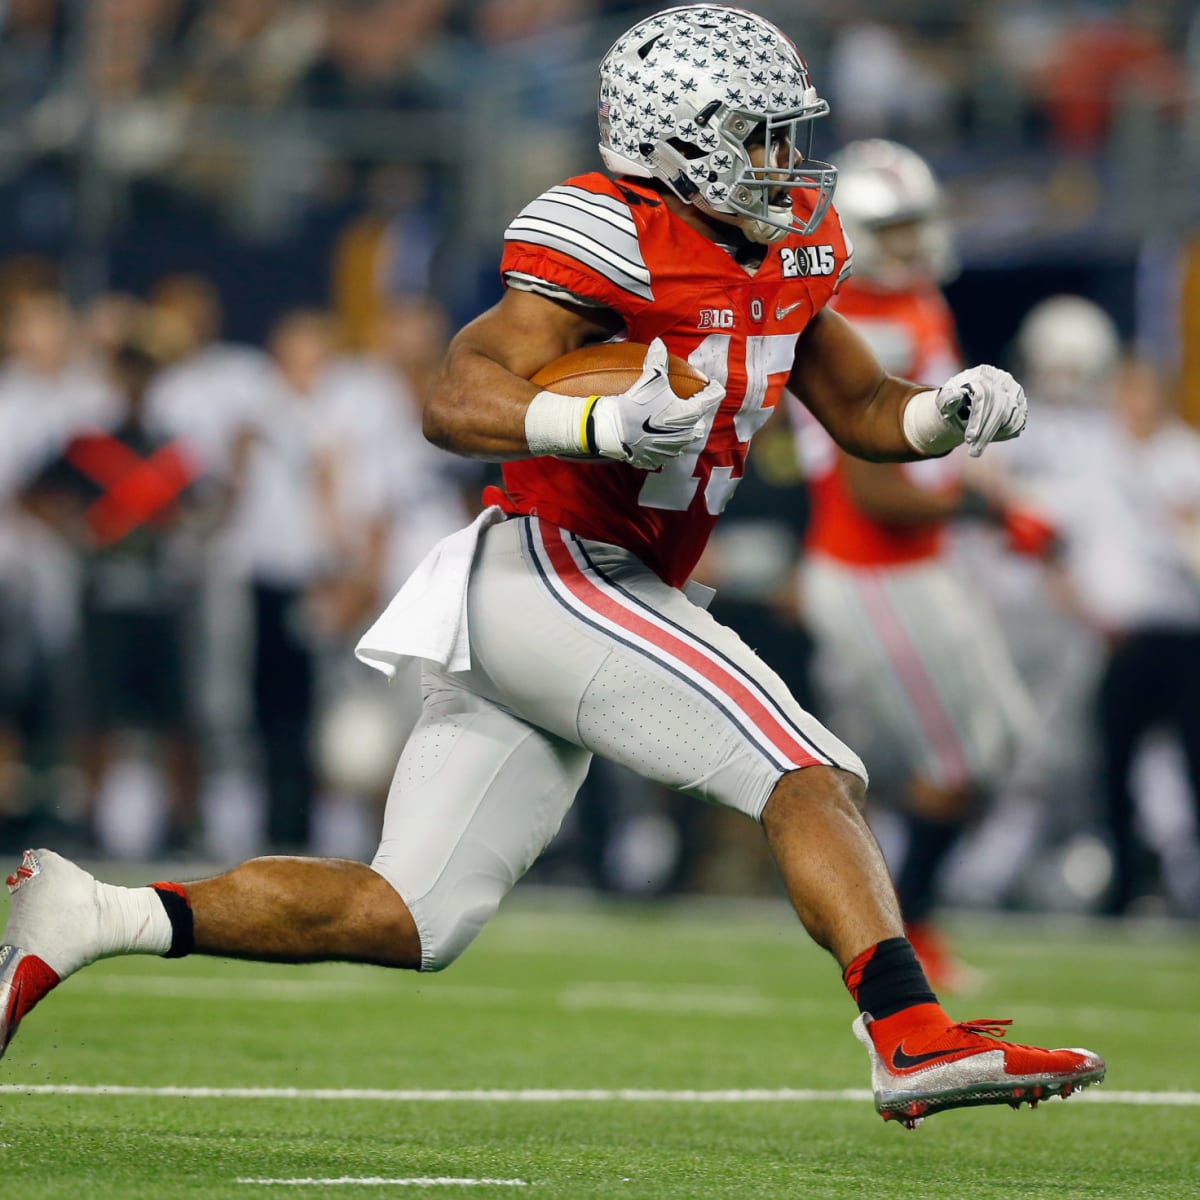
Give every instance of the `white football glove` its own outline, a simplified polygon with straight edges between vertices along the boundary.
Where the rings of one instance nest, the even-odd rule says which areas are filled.
[[[926,454],[942,454],[965,441],[970,456],[978,457],[990,442],[1009,440],[1019,435],[1026,423],[1028,406],[1022,386],[1007,372],[989,365],[980,365],[957,373],[938,390],[918,393],[909,400],[903,415],[903,427],[906,438],[914,448]]]
[[[636,383],[622,394],[598,397],[592,410],[592,438],[596,452],[642,469],[654,469],[685,451],[705,435],[725,393],[724,385],[711,379],[702,390],[687,399],[673,393],[668,376],[668,353],[663,340],[656,338],[650,345],[645,356],[642,373]]]

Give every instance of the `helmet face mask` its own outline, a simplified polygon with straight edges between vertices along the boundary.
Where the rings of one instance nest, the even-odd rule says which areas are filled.
[[[680,198],[714,219],[739,226],[752,241],[774,242],[792,233],[811,234],[821,223],[833,194],[836,168],[809,158],[813,120],[829,111],[811,85],[805,63],[790,40],[767,21],[743,10],[717,5],[694,5],[666,10],[641,22],[616,42],[600,63],[600,153],[611,172],[659,179]],[[793,205],[798,190],[814,193],[808,205]]]

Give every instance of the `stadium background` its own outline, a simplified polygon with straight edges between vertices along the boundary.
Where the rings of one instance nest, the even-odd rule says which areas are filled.
[[[223,341],[263,347],[281,318],[300,309],[327,312],[341,353],[388,356],[371,338],[382,314],[399,312],[393,361],[411,398],[445,334],[497,298],[499,236],[525,200],[566,175],[595,166],[595,61],[644,6],[588,0],[193,0],[11,0],[0,8],[0,288],[7,309],[23,292],[60,288],[69,302],[76,348],[127,335],[167,275],[209,281],[223,311]],[[1064,291],[1088,296],[1111,314],[1125,340],[1167,372],[1182,412],[1200,418],[1200,20],[1186,3],[952,3],[761,4],[758,9],[794,34],[833,113],[817,131],[823,153],[856,136],[892,136],[925,153],[945,182],[963,269],[949,289],[967,360],[1009,363],[1020,318],[1041,298]],[[339,667],[369,606],[360,596],[331,637],[314,637],[316,713],[310,726],[318,794],[362,790],[355,804],[273,838],[247,812],[261,801],[265,733],[253,726],[249,674],[198,684],[196,612],[182,612],[187,713],[180,717],[201,810],[174,831],[146,816],[162,788],[136,765],[157,767],[162,751],[133,738],[102,756],[110,788],[87,765],[87,682],[80,674],[89,627],[68,611],[7,707],[4,735],[4,843],[37,834],[115,857],[182,851],[228,862],[277,842],[367,854],[379,783],[340,777],[335,743],[361,710],[377,723],[379,696],[363,710],[338,703],[352,687]],[[743,831],[602,774],[537,878],[639,891],[768,889],[756,843]],[[1104,875],[1103,832],[1084,765],[1050,817],[1024,815],[1026,861],[1044,866],[1032,883],[986,828],[963,858],[949,895],[967,905],[1087,909],[1100,904]],[[393,499],[389,519],[409,529],[451,525],[479,488],[472,471],[437,462],[427,492]],[[1195,832],[1169,768],[1160,834],[1171,847],[1176,882],[1161,889],[1152,911],[1195,912]],[[762,489],[748,484],[729,516],[753,515],[758,535],[786,543],[803,524],[803,494],[774,485],[789,472],[764,450]],[[750,567],[728,594],[754,643],[772,643],[804,691],[804,631],[770,625]],[[52,454],[43,450],[6,470],[4,505],[25,522],[26,490]],[[43,636],[36,590],[17,599],[4,629],[10,646]],[[60,561],[48,568],[57,604],[79,582]],[[20,425],[30,404],[12,384],[7,419]],[[377,601],[388,590],[376,575],[363,588]],[[155,370],[176,351],[154,345]],[[1001,850],[1010,871],[987,871]],[[231,636],[245,637],[244,611]]]

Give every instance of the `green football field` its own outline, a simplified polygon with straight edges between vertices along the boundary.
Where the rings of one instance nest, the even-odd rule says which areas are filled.
[[[528,1196],[533,1200],[621,1197],[1004,1198],[1064,1194],[1141,1200],[1200,1196],[1200,936],[1158,927],[1048,924],[1026,919],[961,923],[957,933],[989,981],[976,997],[947,1004],[957,1017],[1015,1017],[1018,1040],[1093,1047],[1109,1058],[1108,1082],[1064,1103],[945,1112],[910,1133],[877,1117],[867,1097],[866,1058],[849,1029],[854,1013],[831,961],[809,944],[783,907],[698,905],[606,910],[547,893],[518,894],[458,966],[435,978],[338,965],[289,968],[214,960],[129,958],[102,963],[65,982],[26,1022],[2,1065],[0,1160],[9,1196],[58,1198]]]

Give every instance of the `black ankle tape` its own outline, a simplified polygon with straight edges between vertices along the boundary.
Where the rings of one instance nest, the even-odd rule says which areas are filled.
[[[868,1013],[875,1019],[881,1019],[916,1004],[936,1002],[937,998],[930,988],[923,970],[909,941],[901,936],[879,942],[861,970],[861,976],[853,993],[861,1012]]]
[[[162,883],[150,885],[162,903],[172,928],[172,939],[170,948],[163,957],[174,958],[186,956],[194,950],[194,918],[190,903],[181,887],[176,884]]]

